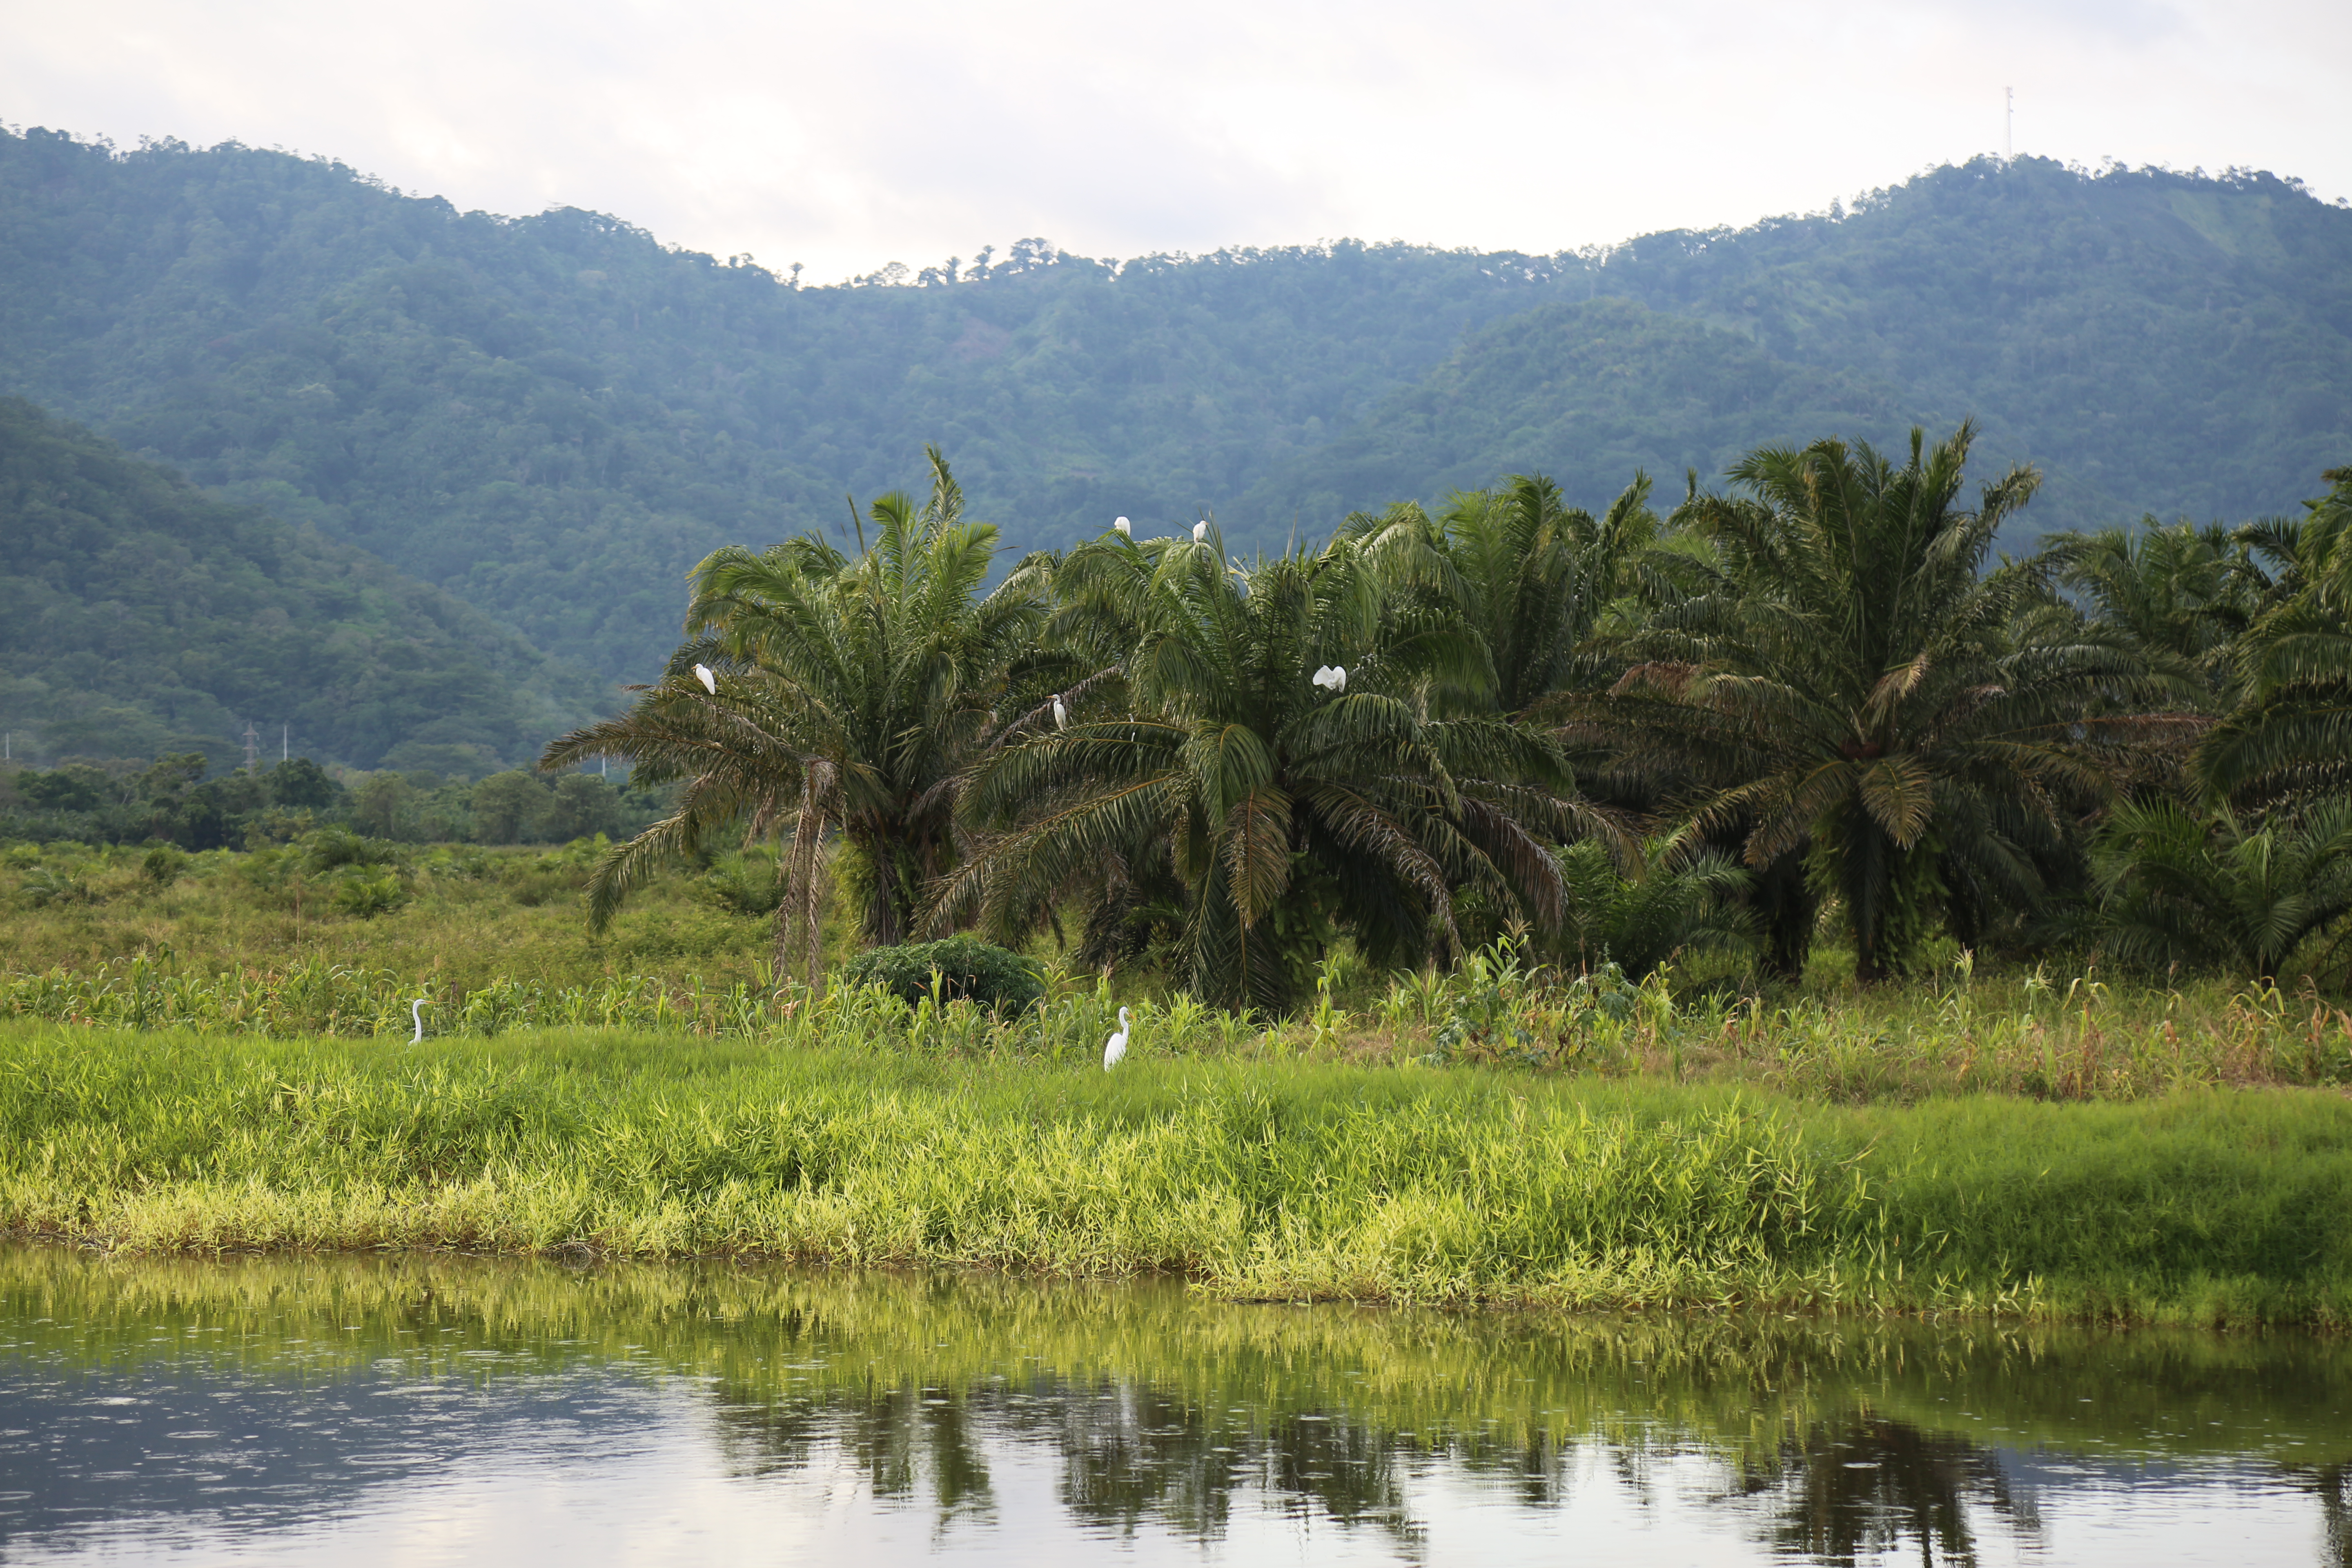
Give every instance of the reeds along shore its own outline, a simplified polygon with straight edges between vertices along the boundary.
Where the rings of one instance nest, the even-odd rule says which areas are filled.
[[[2352,1196],[2352,1106],[2332,1092],[2194,1088],[2087,1105],[1980,1095],[1837,1106],[1736,1080],[1355,1064],[1181,1050],[1162,1013],[1138,1028],[1139,1055],[1115,1075],[1057,1053],[912,1048],[846,1019],[856,995],[803,1014],[804,1033],[711,1038],[620,1028],[564,1028],[425,1042],[97,1029],[23,1020],[0,1025],[0,1226],[127,1249],[436,1247],[656,1258],[731,1253],[850,1265],[975,1267],[1084,1277],[1168,1270],[1229,1297],[1622,1307],[1780,1307],[2338,1328],[2352,1317],[2352,1238],[2336,1220]]]

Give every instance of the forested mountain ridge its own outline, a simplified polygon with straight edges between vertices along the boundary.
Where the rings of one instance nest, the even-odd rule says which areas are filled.
[[[1987,452],[2037,462],[2053,479],[2034,508],[2045,528],[2117,522],[2146,511],[2210,520],[2290,510],[2352,447],[2352,208],[2319,201],[2294,181],[2242,171],[2218,176],[2117,168],[2093,178],[2044,159],[1939,168],[1833,215],[1774,220],[1744,231],[1654,236],[1610,257],[1603,289],[1748,332],[1777,358],[1874,379],[1899,390],[1912,409],[1948,420],[1970,414],[1984,425]]]
[[[16,398],[0,397],[0,702],[16,761],[202,752],[216,768],[243,760],[239,733],[248,722],[263,731],[272,762],[283,745],[326,761],[479,774],[526,760],[547,735],[594,711],[604,695],[591,677],[557,668],[516,635],[440,590],[403,577],[365,552],[250,507],[221,503],[169,469],[128,457],[111,444]]]
[[[1353,244],[1100,264],[1026,241],[1011,255],[834,288],[798,288],[758,267],[669,249],[622,222],[569,210],[509,221],[394,193],[335,164],[236,147],[148,146],[126,154],[39,131],[0,137],[0,387],[35,396],[220,489],[354,542],[608,675],[646,675],[675,642],[686,570],[713,545],[845,522],[844,499],[914,480],[925,440],[944,447],[972,500],[1014,548],[1071,542],[1124,511],[1150,531],[1214,510],[1240,549],[1327,527],[1344,510],[1543,467],[1587,505],[1606,500],[1638,462],[1677,479],[1757,442],[1980,417],[1986,458],[2037,459],[2053,479],[2028,520],[2038,531],[2159,513],[2236,517],[2288,508],[2342,452],[2352,391],[2352,216],[2270,175],[2087,174],[2033,159],[1941,169],[1832,215],[1642,238],[1606,253],[1544,258]],[[1716,373],[1741,377],[1739,400],[1696,383]]]
[[[1265,252],[1111,268],[1028,246],[957,287],[790,289],[764,270],[673,250],[614,220],[567,210],[511,221],[394,194],[335,165],[240,148],[150,147],[124,155],[38,131],[0,139],[0,386],[31,395],[226,491],[315,521],[507,618],[547,647],[614,673],[643,673],[674,644],[687,569],[712,546],[842,520],[845,490],[865,497],[915,478],[925,440],[945,447],[976,500],[1017,548],[1058,542],[1118,510],[1189,519],[1443,360],[1465,327],[1538,301],[1559,281],[1544,264],[1387,247]]]
[[[1507,473],[1541,471],[1595,511],[1642,470],[1657,482],[1662,501],[1678,500],[1688,470],[1708,481],[1748,448],[1808,430],[1885,440],[1901,437],[1904,401],[1892,386],[1859,375],[1776,360],[1747,334],[1684,316],[1658,313],[1629,300],[1606,298],[1540,307],[1475,331],[1456,353],[1418,385],[1394,395],[1343,437],[1279,467],[1251,491],[1241,510],[1246,513],[1291,512],[1318,532],[1350,507],[1370,508],[1391,497],[1434,497],[1451,489],[1481,488]]]

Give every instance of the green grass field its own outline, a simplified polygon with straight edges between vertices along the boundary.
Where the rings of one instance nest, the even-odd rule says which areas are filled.
[[[21,1022],[0,1026],[0,1225],[132,1250],[425,1247],[658,1258],[743,1253],[840,1264],[974,1267],[1079,1276],[1173,1270],[1229,1296],[1633,1307],[1755,1305],[2199,1322],[2342,1324],[2352,1308],[2352,1105],[2332,1091],[2193,1089],[2129,1103],[2053,1103],[1989,1095],[1936,1097],[1914,1105],[1832,1106],[1735,1084],[1148,1053],[1111,1075],[1082,1060],[961,1058],[778,1037],[716,1040],[620,1029],[549,1029],[429,1042],[108,1030]]]
[[[765,868],[732,858],[657,882],[602,942],[585,936],[577,902],[587,851],[421,850],[399,869],[399,900],[367,916],[289,856],[203,856],[162,881],[134,854],[11,850],[0,921],[0,1227],[132,1250],[421,1247],[660,1258],[716,1254],[1097,1276],[1170,1270],[1228,1296],[1641,1307],[1736,1304],[2215,1323],[2342,1324],[2352,1318],[2352,1242],[2334,1221],[2352,1194],[2352,1020],[2318,994],[1975,966],[1959,955],[1916,984],[1856,988],[1827,962],[1805,992],[1758,996],[1670,969],[1642,986],[1527,973],[1490,952],[1451,975],[1371,975],[1335,962],[1312,1007],[1279,1024],[1216,1012],[1141,980],[1051,971],[1045,1005],[1015,1017],[836,985],[819,995],[774,975],[756,897]],[[1133,1007],[1133,1058],[1114,1075],[1095,1065],[1119,1004]],[[408,1044],[415,997],[428,997],[431,1039]]]

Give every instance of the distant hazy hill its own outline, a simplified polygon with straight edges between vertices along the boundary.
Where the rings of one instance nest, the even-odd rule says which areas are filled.
[[[2158,513],[2237,517],[2287,508],[2352,447],[2352,216],[2269,175],[2085,174],[2033,159],[1939,170],[1834,215],[1642,238],[1601,258],[1536,258],[1351,244],[1102,265],[1024,243],[1011,258],[856,287],[796,289],[761,268],[668,249],[623,222],[572,211],[509,221],[390,192],[336,164],[241,148],[108,150],[41,132],[0,136],[0,388],[29,394],[220,489],[361,545],[520,628],[544,648],[611,675],[646,675],[675,641],[686,570],[712,545],[843,522],[844,498],[916,480],[922,441],[945,447],[973,501],[1018,546],[1068,542],[1122,511],[1156,529],[1214,508],[1241,548],[1323,528],[1346,510],[1545,466],[1588,504],[1615,492],[1632,463],[1711,468],[1743,443],[1980,416],[1990,459],[2036,459],[2053,479],[2030,521],[2042,529]],[[1652,315],[1564,310],[1618,297]]]
[[[219,764],[242,760],[238,733],[252,721],[275,760],[287,725],[296,752],[362,766],[394,765],[478,773],[525,760],[551,734],[593,709],[600,693],[588,677],[566,674],[479,612],[363,554],[251,508],[219,503],[172,471],[127,457],[111,444],[16,398],[0,398],[0,716],[18,761],[201,750]]]

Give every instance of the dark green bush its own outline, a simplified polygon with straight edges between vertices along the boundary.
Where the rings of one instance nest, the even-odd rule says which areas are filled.
[[[871,949],[847,962],[841,973],[846,983],[882,985],[911,1003],[931,994],[934,973],[939,976],[941,999],[961,997],[1001,1010],[1016,1010],[1032,1005],[1043,994],[1044,985],[1034,965],[1015,953],[969,936],[957,936],[936,942]]]

